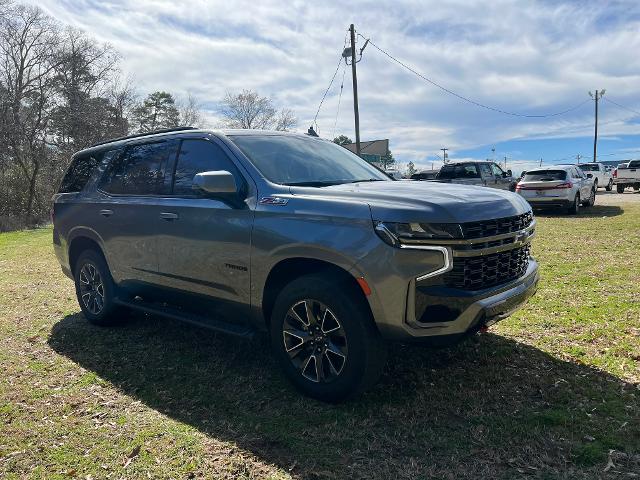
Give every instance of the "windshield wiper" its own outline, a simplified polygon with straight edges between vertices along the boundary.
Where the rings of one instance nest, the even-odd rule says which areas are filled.
[[[386,181],[382,179],[369,178],[369,179],[354,180],[352,181],[344,182],[347,183],[354,183],[369,182]]]

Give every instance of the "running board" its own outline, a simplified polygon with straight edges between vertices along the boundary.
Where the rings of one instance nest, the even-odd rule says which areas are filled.
[[[159,305],[138,300],[127,301],[119,298],[115,298],[113,303],[132,309],[188,323],[228,334],[250,339],[254,336],[255,330],[249,327],[235,324],[198,315],[180,310],[171,306]]]

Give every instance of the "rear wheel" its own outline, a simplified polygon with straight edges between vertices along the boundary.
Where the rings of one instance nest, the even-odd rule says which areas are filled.
[[[594,187],[593,187],[596,191],[598,187],[598,179],[596,179],[598,178],[594,179]]]
[[[606,191],[612,191],[613,184],[613,180],[611,178],[605,188]]]
[[[572,215],[577,215],[579,211],[580,205],[580,195],[576,193],[573,204],[568,208],[568,213]]]
[[[596,191],[596,187],[594,187],[591,192],[588,199],[584,202],[581,204],[586,207],[590,207],[594,205],[595,203]]]
[[[104,326],[114,325],[122,321],[122,309],[115,305],[116,288],[105,260],[101,254],[93,250],[86,250],[79,255],[74,267],[74,275],[76,294],[81,310],[88,321],[94,324]]]
[[[617,193],[621,194],[624,193],[625,187],[624,185],[620,185],[620,184],[616,186]]]
[[[298,278],[286,286],[277,297],[271,320],[271,341],[273,350],[287,378],[305,395],[327,402],[338,402],[365,390],[374,384],[381,375],[386,357],[386,346],[374,325],[362,294],[348,285],[336,284],[335,280],[322,275],[312,274]]]

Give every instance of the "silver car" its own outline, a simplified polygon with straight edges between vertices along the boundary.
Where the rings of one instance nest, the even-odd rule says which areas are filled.
[[[579,167],[572,165],[557,165],[544,168],[540,168],[528,171],[516,186],[516,192],[525,198],[533,208],[556,208],[565,209],[571,214],[577,214],[581,206],[594,206],[596,193],[592,174],[585,174]]]

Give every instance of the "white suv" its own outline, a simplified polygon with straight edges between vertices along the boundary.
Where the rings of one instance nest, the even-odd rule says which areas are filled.
[[[580,206],[593,206],[595,202],[596,191],[592,174],[586,174],[579,168],[573,165],[558,165],[550,167],[535,169],[527,172],[516,186],[516,192],[522,196],[535,208],[564,208],[571,214],[577,214]]]

